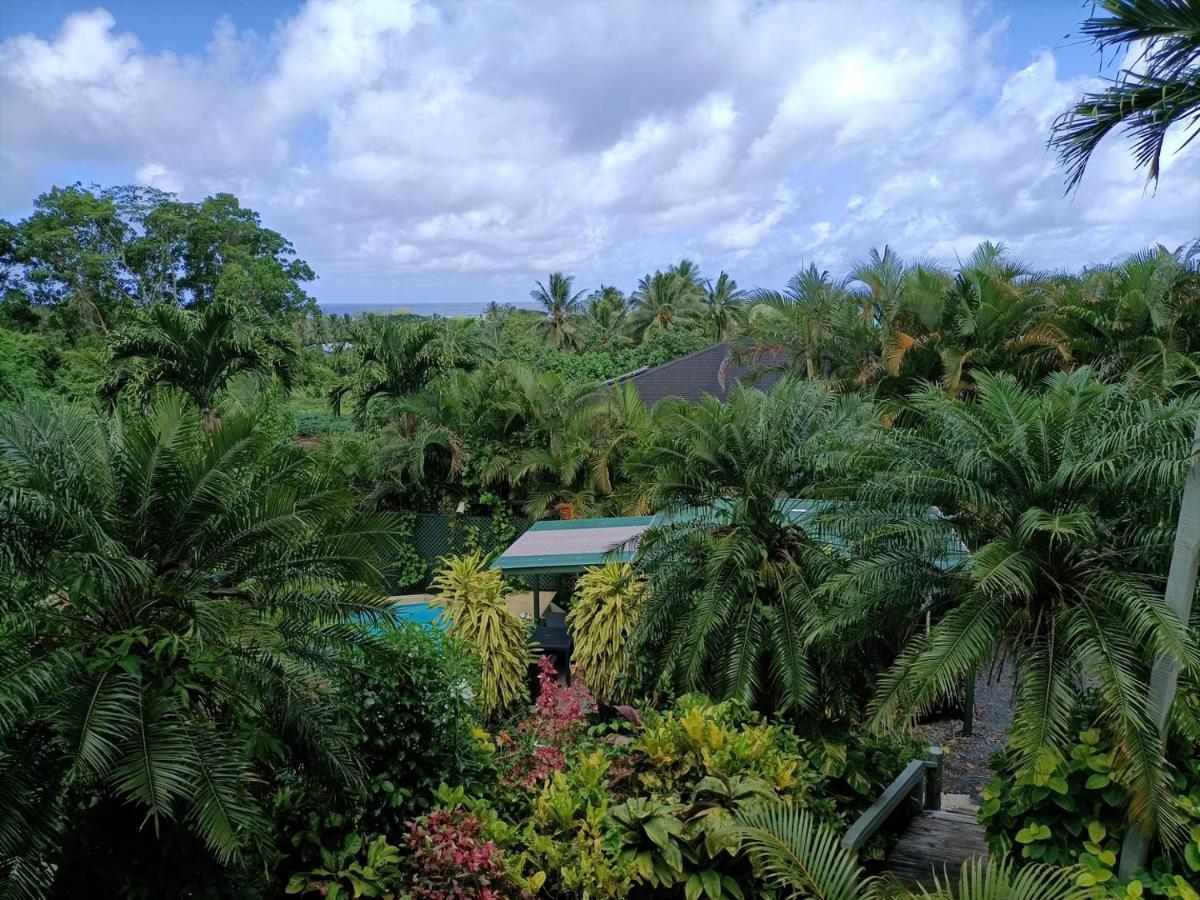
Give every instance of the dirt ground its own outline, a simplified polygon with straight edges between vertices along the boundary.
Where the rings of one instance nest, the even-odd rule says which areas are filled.
[[[988,765],[991,755],[1003,746],[1007,729],[1011,719],[1012,679],[1010,670],[1003,669],[996,673],[986,672],[981,674],[976,682],[974,729],[972,737],[963,737],[961,717],[932,721],[918,726],[917,730],[932,744],[939,744],[945,748],[946,754],[943,792],[947,793],[966,794],[978,803],[982,786],[992,774]]]

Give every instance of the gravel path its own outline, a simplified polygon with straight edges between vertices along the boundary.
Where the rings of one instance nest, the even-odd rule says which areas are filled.
[[[974,728],[972,737],[963,737],[961,716],[918,724],[917,731],[932,744],[939,744],[945,748],[946,756],[943,792],[948,793],[967,794],[978,803],[983,785],[991,775],[989,763],[991,755],[1003,746],[1008,726],[1011,720],[1012,682],[1011,671],[1006,668],[996,672],[983,672],[976,682]]]

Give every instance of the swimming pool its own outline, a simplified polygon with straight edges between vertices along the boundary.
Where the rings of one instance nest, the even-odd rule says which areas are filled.
[[[428,627],[445,628],[446,622],[435,623],[436,618],[442,613],[442,608],[425,602],[413,602],[409,603],[395,604],[392,608],[397,617]]]

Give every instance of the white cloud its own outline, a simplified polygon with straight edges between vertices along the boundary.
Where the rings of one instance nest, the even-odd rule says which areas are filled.
[[[1102,149],[1077,195],[1064,199],[1062,173],[1044,147],[1051,121],[1086,85],[1060,75],[1049,51],[1020,71],[1004,71],[995,43],[1006,25],[972,3],[863,3],[853,15],[871,27],[850,27],[843,3],[714,0],[710,3],[432,3],[427,0],[311,0],[269,36],[238,32],[236,19],[215,21],[212,38],[199,56],[150,52],[103,8],[72,14],[53,36],[19,35],[0,43],[0,204],[18,212],[66,166],[127,176],[190,197],[230,189],[286,233],[325,278],[320,295],[350,300],[357,289],[403,295],[407,284],[438,282],[457,297],[513,289],[551,266],[577,271],[582,281],[631,282],[641,270],[692,254],[709,269],[735,265],[742,284],[779,282],[806,257],[834,270],[887,241],[907,255],[952,258],[980,238],[1004,239],[1037,265],[1076,266],[1157,240],[1178,243],[1200,233],[1200,170],[1196,153],[1167,161],[1159,194],[1149,195],[1119,142]]]

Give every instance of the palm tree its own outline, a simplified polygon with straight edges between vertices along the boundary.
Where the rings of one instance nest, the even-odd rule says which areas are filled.
[[[121,392],[130,392],[145,403],[153,389],[162,385],[176,388],[189,397],[201,411],[205,422],[211,427],[215,420],[213,409],[218,395],[238,374],[278,378],[285,387],[291,386],[298,360],[298,350],[291,337],[278,335],[271,320],[257,307],[219,299],[194,312],[166,304],[156,304],[144,310],[112,339],[108,354],[109,376],[100,391],[114,401]]]
[[[449,320],[425,321],[414,323],[387,318],[370,330],[363,341],[355,345],[350,379],[335,387],[330,395],[331,407],[339,414],[343,398],[350,396],[354,398],[355,413],[360,419],[365,416],[372,398],[381,396],[397,400],[405,397],[421,388],[438,374],[455,369],[470,370],[477,364],[482,347],[477,327],[474,322]]]
[[[32,883],[79,877],[81,872],[55,864],[61,848],[86,852],[70,835],[76,827],[115,842],[141,832],[143,842],[195,836],[222,865],[252,858],[268,838],[267,808],[275,771],[293,764],[326,783],[353,780],[352,736],[328,689],[350,645],[367,637],[346,623],[352,615],[377,616],[384,607],[381,575],[402,544],[389,518],[360,512],[355,495],[315,468],[299,449],[254,418],[234,413],[210,428],[177,397],[163,397],[148,414],[111,422],[75,408],[27,406],[0,415],[0,719],[0,782],[15,790],[0,805],[0,858]]]
[[[544,438],[523,453],[508,473],[509,480],[525,492],[525,514],[531,518],[539,518],[554,507],[562,518],[585,518],[609,515],[645,515],[651,510],[647,488],[627,476],[626,465],[629,457],[653,422],[655,413],[645,407],[635,387],[627,382],[577,404],[558,422],[547,422]]]
[[[559,349],[577,344],[578,336],[575,321],[581,310],[584,291],[572,293],[574,278],[559,272],[551,272],[547,284],[537,281],[537,288],[530,293],[531,298],[541,305],[547,314],[539,323],[538,328],[547,332],[552,346]]]
[[[985,367],[1018,372],[1031,384],[1049,372],[1072,362],[1068,337],[1054,321],[1046,282],[1009,257],[1003,244],[981,243],[953,277],[933,266],[921,265],[911,269],[903,280],[898,303],[886,325],[884,369],[891,377],[903,374],[906,363],[912,363],[919,374],[939,379],[947,394],[973,390],[973,370]]]
[[[794,521],[787,498],[809,496],[825,469],[827,453],[861,429],[870,411],[856,398],[841,399],[821,384],[784,380],[770,393],[739,386],[725,405],[712,398],[672,411],[649,436],[630,463],[632,475],[651,485],[653,503],[668,517],[643,537],[636,565],[650,577],[650,597],[634,638],[632,655],[676,691],[702,690],[714,697],[739,699],[764,710],[796,714],[815,706],[821,690],[822,663],[810,654],[807,639],[817,615],[816,591],[837,567],[837,558]]]
[[[1094,151],[1109,133],[1118,128],[1132,137],[1137,168],[1148,167],[1148,180],[1157,182],[1164,145],[1169,132],[1177,125],[1187,130],[1183,147],[1200,135],[1200,14],[1191,0],[1097,0],[1107,15],[1090,17],[1080,30],[1091,39],[1101,54],[1112,47],[1119,56],[1135,51],[1134,59],[1099,93],[1087,93],[1055,122],[1050,143],[1068,172],[1068,192],[1078,186]]]
[[[958,536],[971,554],[945,572],[922,572],[932,609],[913,594],[909,559],[892,544],[875,556],[863,549],[861,562],[830,581],[830,593],[842,607],[822,627],[847,639],[857,626],[871,633],[897,618],[914,621],[928,609],[937,618],[932,630],[910,643],[878,686],[873,713],[878,723],[907,720],[956,691],[970,673],[1003,658],[1015,667],[1015,710],[1009,741],[1023,769],[1038,779],[1054,769],[1069,741],[1074,701],[1084,684],[1096,685],[1133,782],[1131,818],[1169,833],[1177,821],[1162,744],[1146,713],[1148,669],[1160,652],[1170,651],[1194,666],[1199,660],[1195,638],[1164,603],[1162,593],[1179,486],[1189,463],[1192,430],[1200,398],[1171,402],[1139,398],[1125,387],[1104,385],[1085,369],[1048,377],[1042,392],[1022,388],[1013,377],[979,374],[976,401],[954,399],[931,385],[911,398],[922,428],[884,432],[862,452],[856,471],[875,472],[860,483],[860,496],[877,507],[874,526],[878,535],[906,534],[922,550]],[[940,509],[942,516],[898,524],[895,505]]]
[[[605,347],[619,347],[628,343],[630,339],[624,334],[625,320],[628,309],[628,304],[622,292],[615,287],[603,285],[588,297],[585,317],[583,321],[583,329],[589,344]]]
[[[754,305],[749,315],[749,331],[758,343],[783,348],[795,361],[803,360],[805,376],[811,380],[821,376],[822,361],[837,340],[832,324],[835,308],[849,301],[843,285],[833,283],[827,271],[819,271],[811,263],[807,270],[797,272],[790,278],[784,292],[760,289],[753,292]]]
[[[739,321],[742,304],[747,295],[745,291],[738,288],[737,282],[722,270],[715,282],[710,281],[706,283],[704,300],[710,321],[716,341],[727,341],[739,331]]]
[[[861,314],[864,320],[881,325],[889,319],[899,305],[903,289],[905,269],[902,261],[896,252],[886,245],[882,254],[876,248],[872,248],[866,261],[859,263],[853,267],[847,279],[848,283],[858,283],[866,288],[865,294],[861,294]]]
[[[1160,246],[1130,255],[1118,264],[1088,270],[1081,279],[1072,279],[1054,308],[1055,319],[1068,336],[1074,357],[1094,367],[1104,377],[1129,379],[1132,383],[1165,393],[1182,391],[1200,378],[1200,257],[1186,255],[1183,249],[1172,252]]]
[[[692,321],[702,313],[701,293],[689,269],[681,274],[677,269],[646,274],[639,282],[637,289],[631,297],[633,309],[627,320],[632,334],[643,342],[656,330],[666,331],[679,321]]]

